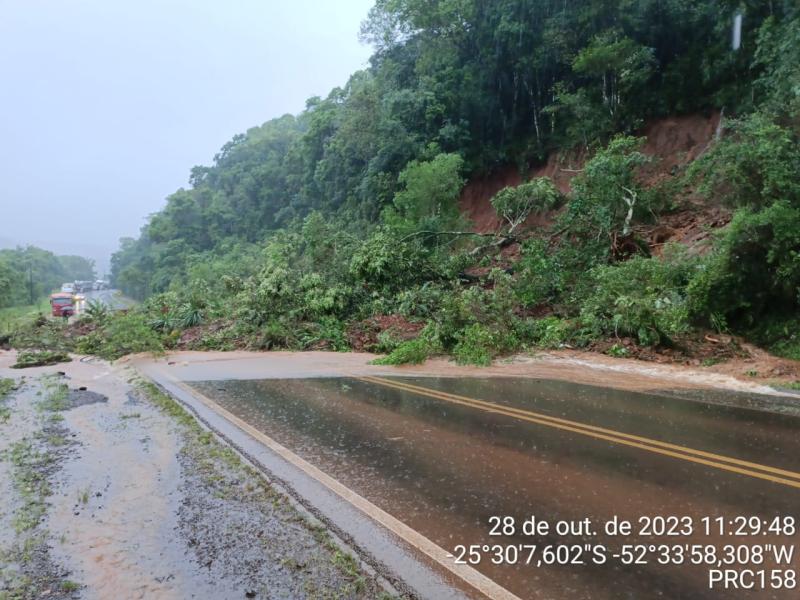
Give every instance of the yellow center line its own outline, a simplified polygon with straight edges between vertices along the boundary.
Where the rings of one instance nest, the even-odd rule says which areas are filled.
[[[533,412],[500,405],[392,380],[371,376],[360,376],[356,379],[449,402],[474,408],[488,412],[513,417],[518,419],[628,446],[672,457],[793,487],[800,489],[800,473],[759,464],[647,438]]]
[[[792,478],[800,479],[800,473],[764,465],[670,443],[592,425],[498,404],[431,389],[403,382],[376,377],[368,376],[364,379],[372,379],[375,383],[396,385],[412,391],[435,395],[446,400],[452,399],[479,405],[489,408],[499,408],[523,416],[529,416],[541,419],[627,439],[716,460]]]
[[[168,372],[157,368],[156,373],[160,376],[162,385],[175,397],[175,389],[180,390],[212,411],[230,422],[255,440],[259,442],[289,463],[311,477],[407,543],[429,557],[439,565],[480,592],[491,600],[522,600],[470,565],[455,563],[451,553],[426,537],[296,454],[244,420],[225,409],[218,403]],[[250,458],[243,455],[244,461],[253,462]],[[153,381],[158,382],[160,378],[150,377]]]

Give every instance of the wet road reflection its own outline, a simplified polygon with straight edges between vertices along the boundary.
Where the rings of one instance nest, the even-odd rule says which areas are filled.
[[[631,543],[741,545],[776,543],[800,545],[800,537],[709,537],[698,531],[683,537],[608,537],[603,535],[489,537],[489,516],[506,514],[520,520],[535,515],[550,521],[590,519],[598,524],[616,517],[637,521],[641,516],[690,516],[698,525],[703,517],[757,516],[761,519],[790,515],[800,520],[800,489],[794,487],[537,423],[460,404],[373,381],[342,378],[192,383],[201,392],[448,550],[459,544],[605,544],[614,552]],[[732,396],[734,406],[706,402],[600,388],[546,380],[512,379],[392,378],[393,383],[454,394],[540,415],[559,418],[795,472],[800,471],[800,418],[742,407],[755,404]],[[726,598],[735,597],[794,598],[797,590],[766,590],[759,592],[708,591],[708,565],[622,564],[613,560],[603,565],[529,566],[492,565],[488,559],[475,567],[522,598]],[[797,547],[790,568],[800,568]],[[768,560],[761,568],[778,568]]]
[[[129,308],[133,303],[133,301],[124,297],[119,290],[113,289],[106,289],[104,290],[93,290],[80,293],[75,295],[75,306],[77,315],[81,315],[85,313],[90,304],[96,302],[105,305],[112,310],[121,310]]]

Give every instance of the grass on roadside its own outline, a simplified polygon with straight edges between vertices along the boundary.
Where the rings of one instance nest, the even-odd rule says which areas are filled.
[[[3,404],[7,396],[18,387],[14,379],[6,378],[0,378],[0,424],[6,423],[10,420],[11,414],[10,410],[6,407]]]
[[[796,391],[800,391],[800,380],[790,382],[777,382],[772,384],[772,387],[782,388],[791,390]]]
[[[325,528],[321,526],[313,526],[312,528],[315,539],[327,548],[331,553],[331,562],[343,573],[350,578],[355,592],[361,592],[364,588],[366,583],[359,567],[357,560],[351,554],[342,551]]]
[[[13,481],[15,489],[22,500],[20,508],[16,511],[13,521],[14,528],[18,534],[31,530],[37,526],[46,512],[46,498],[51,494],[51,490],[47,475],[49,468],[55,459],[52,453],[37,449],[32,440],[27,438],[14,444],[10,449],[9,458],[13,468]]]
[[[17,329],[34,318],[40,313],[46,315],[50,312],[49,298],[45,297],[41,297],[35,304],[23,306],[9,307],[0,309],[0,334],[7,334],[15,332]]]
[[[37,409],[45,416],[45,427],[32,438],[24,438],[10,447],[8,457],[13,468],[12,475],[15,489],[23,501],[14,519],[14,526],[19,534],[36,527],[46,511],[46,499],[51,493],[48,477],[52,467],[57,459],[57,449],[66,445],[67,441],[60,430],[49,427],[61,416],[53,414],[69,407],[68,386],[49,376],[40,379],[44,391],[43,398],[37,405]]]
[[[40,411],[46,411],[52,413],[65,410],[70,407],[69,394],[69,389],[67,385],[57,380],[57,378],[50,376],[46,376],[41,379],[44,390],[44,398],[39,402],[37,406]]]
[[[0,378],[0,401],[4,399],[11,392],[17,389],[17,385],[14,379],[8,378]]]

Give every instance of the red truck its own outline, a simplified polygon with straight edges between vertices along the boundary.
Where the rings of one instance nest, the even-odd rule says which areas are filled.
[[[55,293],[50,296],[50,302],[52,310],[52,315],[55,317],[63,317],[67,318],[75,314],[75,309],[73,301],[73,295],[69,293],[59,292],[60,293]]]

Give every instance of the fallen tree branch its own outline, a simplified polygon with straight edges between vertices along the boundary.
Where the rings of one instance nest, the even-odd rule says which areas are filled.
[[[638,198],[638,194],[633,190],[624,186],[620,186],[628,196],[624,195],[622,198],[628,208],[623,227],[622,235],[626,236],[630,234],[634,208]]]
[[[567,224],[554,231],[552,231],[549,237],[549,241],[552,242],[555,238],[568,231],[570,227],[570,224]]]
[[[481,276],[469,274],[465,272],[458,273],[458,279],[463,282],[470,283],[480,283],[486,276]],[[509,275],[513,275],[513,269],[509,268],[504,268],[500,271]]]
[[[510,232],[505,234],[495,232],[491,233],[485,233],[462,231],[434,231],[427,230],[415,232],[400,239],[400,242],[404,242],[415,237],[419,237],[424,235],[435,236],[443,236],[448,235],[457,237],[462,236],[490,237],[496,239],[490,243],[475,247],[469,254],[471,256],[477,256],[490,249],[495,248],[503,248],[511,244],[519,241],[517,237],[510,234]]]
[[[470,252],[470,256],[476,256],[492,248],[503,248],[513,243],[518,241],[516,237],[508,235],[505,235],[493,242],[476,247]]]
[[[426,235],[435,236],[449,235],[456,236],[467,236],[490,237],[497,237],[502,236],[502,234],[494,233],[484,233],[464,231],[441,231],[426,230],[422,231],[419,231],[405,236],[398,241],[404,242],[410,239]],[[507,235],[502,237],[508,237]]]

